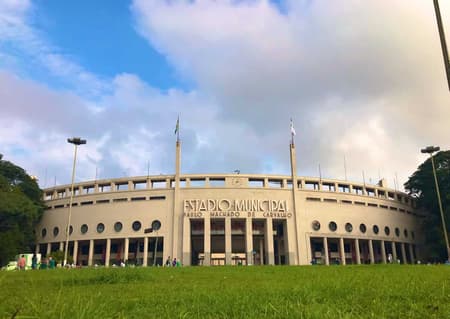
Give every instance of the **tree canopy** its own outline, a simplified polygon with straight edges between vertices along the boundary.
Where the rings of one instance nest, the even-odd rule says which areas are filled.
[[[28,175],[25,170],[8,161],[3,160],[3,156],[0,153],[0,265],[4,265],[17,254],[24,252],[31,252],[35,242],[35,226],[40,219],[43,213],[43,208],[42,193],[35,179]]]
[[[423,162],[404,185],[407,192],[417,199],[418,208],[424,209],[425,215],[422,225],[427,247],[428,258],[436,260],[446,260],[447,254],[437,196],[432,167],[431,158],[428,158],[424,163]],[[447,235],[450,228],[450,151],[441,151],[434,155],[435,168],[439,186],[446,225]]]

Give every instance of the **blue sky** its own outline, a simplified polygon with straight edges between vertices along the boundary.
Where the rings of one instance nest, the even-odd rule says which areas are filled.
[[[33,16],[33,26],[42,31],[50,42],[58,46],[63,54],[69,55],[91,72],[106,77],[110,78],[119,73],[130,73],[137,74],[143,80],[156,87],[166,90],[174,86],[185,88],[189,87],[188,82],[181,79],[167,62],[164,56],[158,53],[136,30],[134,20],[130,10],[130,1],[54,1],[36,1]]]
[[[360,181],[364,170],[367,180],[377,181],[379,174],[386,178],[392,187],[395,174],[402,184],[424,158],[417,150],[428,144],[437,144],[448,150],[450,105],[432,4],[419,0],[368,1],[346,0],[281,0],[275,1],[261,0],[83,1],[5,0],[0,6],[0,153],[38,177],[42,186],[69,182],[72,149],[65,141],[68,136],[86,137],[89,143],[80,150],[77,181],[93,179],[97,170],[99,178],[146,174],[149,162],[151,174],[174,173],[174,127],[176,119],[180,115],[183,147],[183,173],[227,173],[238,169],[243,173],[289,174],[289,120],[293,117],[296,129],[299,174],[317,176],[320,164],[323,178],[344,178],[343,159],[345,155],[349,178]],[[441,3],[446,29],[449,35],[450,3]],[[423,118],[434,124],[424,129]]]

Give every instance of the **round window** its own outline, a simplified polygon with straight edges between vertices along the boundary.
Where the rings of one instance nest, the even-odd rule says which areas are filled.
[[[73,227],[74,226],[70,225],[69,230],[69,234],[70,236],[73,232]]]
[[[408,237],[408,232],[406,228],[404,231],[404,236],[407,237]]]
[[[387,236],[391,235],[390,234],[390,228],[387,226],[385,226],[384,231]]]
[[[59,228],[58,227],[54,227],[53,231],[53,235],[56,237],[59,233]]]
[[[105,229],[105,225],[103,223],[99,223],[97,226],[97,231],[98,233],[102,233]]]
[[[321,226],[319,221],[313,221],[312,224],[312,229],[316,231],[320,230],[320,228]]]
[[[329,229],[334,232],[335,231],[337,230],[337,224],[333,221],[329,223]]]
[[[352,233],[353,227],[351,223],[350,223],[346,223],[345,226],[345,230],[350,233],[351,231]]]
[[[141,222],[137,221],[135,221],[134,223],[133,221],[132,228],[134,231],[139,231],[141,228]]]
[[[120,232],[122,230],[123,226],[121,222],[116,222],[114,225],[114,229],[116,232]]]
[[[360,224],[359,228],[362,233],[365,233],[367,229],[365,224]]]
[[[377,225],[373,225],[373,230],[374,234],[378,234],[379,232],[379,227]]]
[[[80,229],[82,234],[83,234],[87,233],[88,229],[88,225],[87,224],[83,224],[81,227],[81,229]]]
[[[399,228],[395,228],[395,233],[398,238],[400,236],[400,232]]]
[[[47,233],[47,232],[46,228],[43,228],[41,232],[41,234],[42,238],[46,237]]]
[[[161,227],[161,222],[158,220],[154,220],[151,225],[151,227],[154,231],[158,231]]]

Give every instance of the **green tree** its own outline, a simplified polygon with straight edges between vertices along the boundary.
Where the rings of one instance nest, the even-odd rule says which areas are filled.
[[[441,261],[447,259],[447,253],[444,238],[440,212],[438,204],[437,196],[432,167],[431,159],[429,157],[424,163],[423,162],[404,185],[407,192],[417,199],[418,208],[423,209],[425,216],[423,220],[422,226],[425,237],[425,243],[427,247],[427,258]],[[434,155],[434,159],[436,171],[446,223],[447,235],[450,228],[450,151],[440,151]]]
[[[36,181],[31,177],[21,168],[8,161],[3,160],[3,156],[0,153],[0,265],[4,265],[17,254],[23,252],[31,252],[35,241],[35,226],[40,219],[43,213],[43,208],[42,193]]]

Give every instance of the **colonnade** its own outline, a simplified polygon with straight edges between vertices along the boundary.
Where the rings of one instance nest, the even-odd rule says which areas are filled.
[[[223,259],[221,264],[230,265],[237,264],[234,258],[238,255],[245,265],[260,264],[272,265],[277,264],[295,264],[293,249],[289,246],[295,243],[289,240],[287,234],[291,227],[285,220],[274,220],[273,218],[257,219],[248,218],[242,219],[223,218],[219,219],[207,217],[203,219],[197,219],[183,218],[183,234],[181,247],[182,255],[174,256],[185,265],[191,265],[193,260],[192,229],[192,223],[200,221],[204,224],[199,238],[202,238],[202,265],[213,265],[214,255],[221,255]],[[308,237],[309,254],[311,263],[321,263],[327,265],[338,263],[344,265],[350,263],[354,264],[369,263],[409,263],[414,264],[416,258],[415,245],[411,243],[359,238],[333,237],[316,237]],[[156,263],[161,265],[172,249],[164,244],[164,237],[146,237],[92,239],[82,240],[70,240],[69,245],[69,253],[73,258],[73,263],[91,266],[98,264],[108,266],[121,261],[126,261],[143,266],[147,266]],[[224,242],[224,251],[219,254],[214,249],[212,239],[215,233],[211,229],[211,221],[217,221],[224,222],[223,236]],[[53,251],[59,250],[63,251],[65,242],[54,242],[36,245],[36,252],[47,256]],[[233,244],[233,236],[232,224],[233,220],[238,220],[246,224],[239,234],[239,255]],[[277,222],[282,223],[284,229],[282,234],[277,234]],[[255,221],[261,228],[255,229]]]
[[[216,220],[224,222],[224,265],[230,265],[234,264],[232,259],[235,252],[232,246],[232,221],[245,221],[245,239],[243,255],[245,260],[245,264],[250,265],[254,264],[254,255],[258,254],[265,264],[271,265],[275,265],[274,241],[273,218],[270,217],[262,219],[245,218],[232,218],[228,217],[222,218],[212,218],[208,215],[203,218],[199,219],[184,217],[183,224],[183,230],[182,253],[184,265],[191,265],[192,255],[192,235],[191,228],[192,222],[199,222],[203,223],[203,229],[202,233],[203,239],[202,265],[212,265],[212,259],[214,259],[212,255],[212,237],[211,222]],[[256,233],[253,228],[253,220],[264,224],[264,230],[262,234]],[[254,248],[254,235],[260,235],[260,239]]]
[[[326,265],[328,265],[334,262],[345,265],[349,262],[356,264],[367,263],[373,264],[378,263],[401,263],[406,264],[408,263],[415,264],[415,246],[410,243],[369,239],[334,237],[310,237],[312,259],[312,263],[320,262]],[[330,250],[330,242],[332,240],[337,251]],[[320,250],[317,250],[318,243],[323,245]],[[378,248],[376,253],[374,247]],[[366,259],[362,254],[367,255]],[[364,247],[361,246],[363,242]],[[345,248],[347,244],[348,249]]]
[[[73,256],[73,264],[78,265],[82,265],[93,266],[99,263],[107,267],[111,265],[111,261],[122,262],[131,261],[142,266],[148,266],[151,262],[156,263],[155,256],[158,261],[158,264],[162,264],[163,252],[160,248],[163,244],[163,238],[158,236],[158,243],[155,237],[126,238],[114,238],[79,240],[69,241],[69,255]],[[36,245],[35,252],[45,254],[46,257],[56,250],[64,251],[65,242],[49,243]],[[86,246],[86,242],[88,247],[87,255],[80,250],[80,246]],[[94,252],[96,246],[100,246],[102,253]],[[118,246],[113,253],[112,249],[112,243]],[[150,246],[148,242],[152,240],[153,246],[150,252],[149,250]],[[130,243],[134,243],[134,248],[132,252],[130,250]]]

